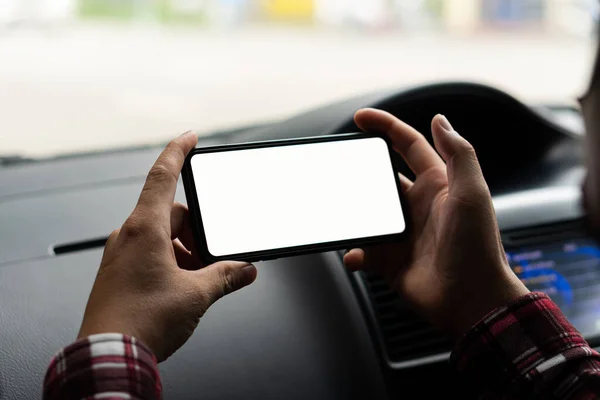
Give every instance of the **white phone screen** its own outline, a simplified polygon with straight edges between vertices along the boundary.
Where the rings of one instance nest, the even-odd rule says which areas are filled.
[[[362,139],[356,139],[195,154],[191,159],[191,167],[197,193],[199,207],[209,252],[215,257],[244,253],[402,233],[406,226],[387,144],[382,138],[366,137]]]

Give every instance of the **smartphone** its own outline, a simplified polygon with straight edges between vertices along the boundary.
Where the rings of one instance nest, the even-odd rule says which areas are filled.
[[[391,147],[386,138],[362,133],[336,135],[197,148],[187,156],[182,173],[184,186],[198,253],[206,264],[221,260],[237,260],[251,262],[310,253],[344,249],[400,239],[408,232],[405,205]]]

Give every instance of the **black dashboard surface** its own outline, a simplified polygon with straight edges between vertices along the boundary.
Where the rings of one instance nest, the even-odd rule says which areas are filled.
[[[191,340],[161,367],[166,398],[249,399],[352,399],[393,397],[404,387],[423,384],[425,376],[451,381],[443,355],[401,364],[389,363],[382,347],[369,301],[357,287],[360,276],[346,273],[336,252],[258,263],[259,279],[252,287],[219,301],[209,310]],[[43,377],[48,361],[54,352],[74,339],[102,252],[95,244],[123,222],[135,203],[147,171],[161,149],[152,147],[65,157],[0,168],[0,378],[0,399],[39,399]],[[484,86],[460,83],[439,85],[373,94],[330,105],[281,122],[202,138],[198,145],[207,145],[338,133],[356,130],[351,117],[357,108],[376,105],[400,116],[427,134],[428,123],[435,113],[447,114],[458,130],[475,144],[493,193],[500,227],[506,231],[581,219],[579,187],[583,174],[579,137],[502,92]],[[64,245],[73,250],[56,256],[53,248]],[[497,122],[482,132],[483,122],[492,117]],[[177,199],[184,202],[183,190],[178,190]],[[448,394],[452,387],[437,387]]]

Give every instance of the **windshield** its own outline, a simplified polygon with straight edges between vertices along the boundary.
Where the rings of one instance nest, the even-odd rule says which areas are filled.
[[[5,0],[0,3],[0,156],[13,155],[40,156],[158,143],[191,128],[203,135],[219,130],[280,119],[329,102],[374,91],[443,80],[466,80],[492,84],[529,102],[569,103],[584,90],[594,53],[595,21],[598,12],[595,0],[177,0]]]

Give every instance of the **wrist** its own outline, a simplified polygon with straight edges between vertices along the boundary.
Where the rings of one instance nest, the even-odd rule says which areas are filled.
[[[153,353],[156,353],[152,343],[141,331],[130,326],[131,324],[123,323],[118,319],[113,317],[107,319],[103,318],[93,319],[85,318],[76,339],[81,339],[87,337],[105,334],[120,334],[129,337],[134,338]]]
[[[527,287],[509,270],[503,268],[502,273],[496,279],[490,280],[488,285],[483,285],[475,283],[474,287],[465,288],[460,291],[460,300],[454,302],[449,301],[457,306],[449,314],[450,318],[447,322],[446,329],[457,342],[460,339],[487,315],[496,309],[502,307],[519,298],[529,293]]]

